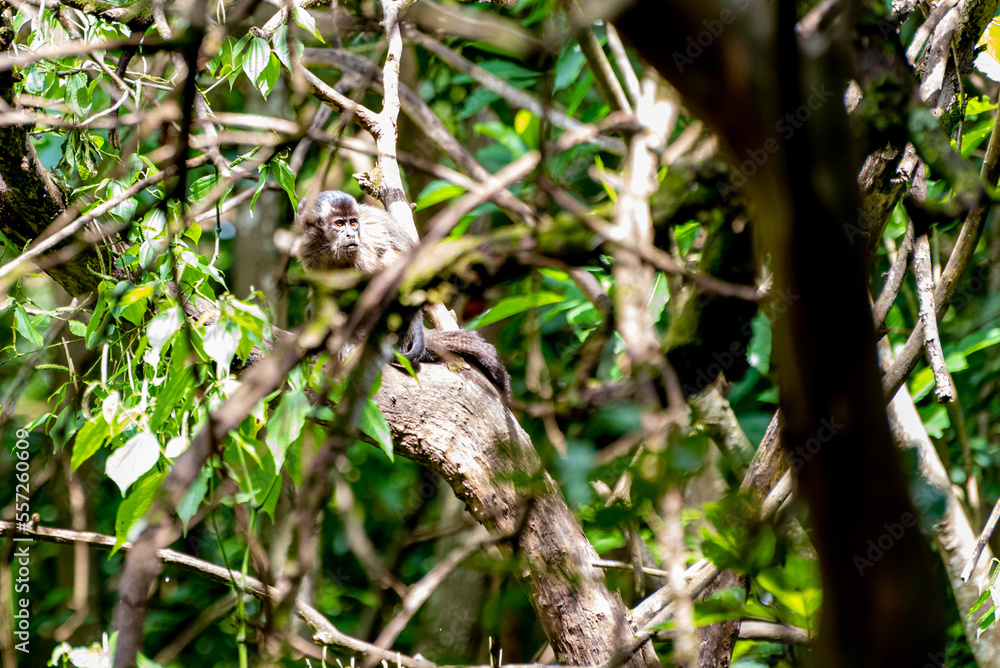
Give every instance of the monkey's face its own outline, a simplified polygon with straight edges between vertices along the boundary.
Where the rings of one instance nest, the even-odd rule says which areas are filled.
[[[328,191],[304,200],[299,208],[298,223],[301,233],[301,239],[298,254],[304,266],[311,270],[329,270],[353,267],[360,247],[361,237],[360,210],[355,199],[348,194],[337,191]]]

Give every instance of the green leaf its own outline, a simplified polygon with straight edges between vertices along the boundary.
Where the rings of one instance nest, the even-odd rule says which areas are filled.
[[[297,209],[298,202],[295,190],[295,184],[296,178],[294,173],[285,161],[278,159],[272,160],[272,171],[278,183],[289,196],[293,209]]]
[[[266,167],[260,171],[259,177],[256,189],[251,199],[250,208],[251,214],[255,204],[259,196],[263,191],[266,184],[268,171]]]
[[[85,331],[85,338],[88,349],[94,349],[100,342],[103,336],[106,323],[110,315],[108,311],[108,304],[103,292],[99,297],[90,320]]]
[[[145,299],[153,294],[154,290],[153,285],[143,285],[129,290],[123,295],[119,301],[119,305],[126,306],[134,303],[140,300]]]
[[[568,115],[574,115],[577,111],[578,107],[582,104],[588,93],[592,91],[595,84],[595,79],[593,73],[588,69],[582,78],[575,84],[570,92],[569,98],[567,101],[565,113]]]
[[[687,255],[690,251],[698,237],[701,231],[701,224],[695,220],[691,220],[686,223],[681,224],[674,227],[674,233],[681,256]]]
[[[250,42],[242,66],[244,72],[250,80],[255,86],[261,74],[267,66],[271,55],[271,51],[267,42],[257,37],[253,37]]]
[[[972,606],[967,614],[967,618],[972,618],[978,608],[984,604],[991,596],[991,591],[989,587],[985,588],[976,601]]]
[[[124,446],[114,451],[108,458],[105,469],[107,474],[118,486],[124,496],[128,488],[156,465],[160,457],[160,448],[158,440],[150,431],[139,431],[126,442]]]
[[[600,155],[596,155],[594,159],[597,170],[600,180],[602,186],[612,203],[616,203],[618,199],[618,194],[607,178],[605,167]]]
[[[119,506],[115,522],[115,528],[116,542],[111,554],[117,552],[127,539],[128,532],[135,523],[139,519],[145,514],[152,504],[160,487],[168,472],[164,471],[151,475],[138,483],[136,487],[128,497]]]
[[[963,158],[968,158],[976,148],[978,148],[991,132],[994,124],[992,117],[983,117],[982,119],[974,122],[968,122],[962,136],[962,150],[961,154]],[[957,148],[957,142],[952,140],[952,146]]]
[[[751,366],[759,372],[762,376],[766,376],[770,368],[770,358],[772,346],[772,335],[769,317],[761,310],[753,319],[751,323],[753,333],[747,348],[747,358]]]
[[[18,305],[15,310],[15,329],[24,337],[33,343],[36,348],[42,348],[44,345],[44,340],[40,333],[35,328],[22,306]]]
[[[227,310],[228,316],[240,326],[252,332],[258,336],[262,336],[263,332],[263,326],[267,323],[267,318],[261,309],[257,306],[253,304],[248,304],[240,300],[232,299],[227,302],[232,308]]]
[[[537,116],[525,109],[521,109],[515,114],[514,125],[516,132],[520,135],[527,145],[533,148],[538,148],[540,137],[540,122]]]
[[[120,311],[120,316],[138,327],[144,319],[147,308],[147,300],[143,299],[124,308]]]
[[[89,115],[92,104],[91,95],[86,74],[80,73],[75,73],[66,78],[65,85],[65,100],[71,111],[77,116],[82,119]]]
[[[536,307],[565,301],[565,296],[550,292],[536,292],[536,293],[505,298],[501,300],[493,307],[486,311],[469,323],[468,329],[476,329],[499,321],[506,318],[526,311]]]
[[[222,48],[212,56],[206,65],[207,71],[214,76],[218,75],[219,69],[223,63],[223,54],[226,47],[232,47],[229,43],[229,39],[227,39]]]
[[[232,66],[234,70],[238,70],[242,68],[242,64],[246,54],[245,55],[246,46],[253,37],[251,33],[247,33],[240,39],[236,43],[233,47],[231,52],[232,58]]]
[[[185,230],[183,236],[192,240],[196,245],[199,242],[203,231],[201,226],[197,223],[193,223]]]
[[[178,516],[182,521],[185,531],[187,530],[189,520],[195,515],[202,501],[205,497],[207,493],[212,475],[212,469],[208,466],[203,466],[198,476],[188,489],[177,509]]]
[[[110,213],[126,222],[131,221],[137,208],[138,201],[133,197],[124,200],[111,209]],[[108,185],[107,190],[107,194],[109,198],[118,196],[126,190],[127,186],[117,181],[111,181]]]
[[[508,60],[494,59],[476,63],[483,69],[513,86],[520,88],[527,88],[540,77],[540,73],[528,69]],[[458,74],[452,77],[452,84],[469,84],[474,82],[471,76],[464,74]]]
[[[75,472],[80,465],[98,451],[111,434],[110,426],[101,414],[96,417],[85,422],[76,434],[71,457],[71,471]]]
[[[987,111],[991,111],[997,109],[998,105],[991,103],[988,96],[980,96],[969,99],[965,111],[967,117]]]
[[[565,88],[578,79],[585,63],[585,58],[579,44],[574,44],[561,53],[557,62],[556,71],[553,87],[553,92],[559,91]]]
[[[291,68],[291,56],[287,39],[288,35],[288,28],[287,24],[283,24],[272,34],[271,43],[274,49],[274,53],[282,64],[287,68]]]
[[[460,186],[456,185],[444,180],[436,180],[428,184],[419,195],[416,202],[416,210],[419,211],[456,197],[465,193],[466,189]]]
[[[994,604],[980,620],[977,632],[977,639],[996,622],[996,607]]]
[[[934,381],[933,372],[928,366],[911,376],[910,385],[910,391],[915,402],[926,396],[934,386]],[[952,373],[963,371],[969,367],[968,362],[964,354],[959,351],[954,351],[946,354],[945,362],[947,370]]]
[[[296,6],[293,11],[293,16],[296,23],[305,30],[315,36],[321,43],[325,43],[318,29],[314,18],[303,8]]]
[[[700,627],[724,621],[746,618],[746,591],[738,586],[717,591],[707,598],[695,604],[695,613],[694,617],[695,625]]]
[[[192,367],[185,367],[181,372],[171,375],[166,381],[161,391],[156,398],[153,411],[149,423],[150,429],[157,433],[160,427],[173,410],[182,400],[188,389],[193,386],[194,377]]]
[[[190,195],[192,200],[197,201],[203,198],[210,193],[216,182],[216,174],[210,174],[195,180],[190,186]]]
[[[497,140],[499,144],[508,149],[515,157],[519,157],[530,150],[523,139],[518,135],[514,129],[499,122],[488,122],[473,125],[475,132],[491,137]]]
[[[280,470],[284,462],[288,446],[298,437],[310,409],[310,405],[308,399],[304,393],[300,391],[285,392],[273,415],[268,422],[267,433],[265,441],[274,459],[276,469]]]
[[[667,283],[666,275],[661,272],[657,272],[652,294],[648,300],[647,304],[652,316],[653,322],[659,322],[662,315],[669,300],[669,291]],[[589,301],[583,299],[583,306],[595,310]]]
[[[500,99],[500,95],[484,88],[476,88],[466,99],[462,109],[458,114],[459,120],[464,120],[469,118],[481,109]]]
[[[387,422],[378,405],[374,399],[369,398],[363,405],[358,426],[364,434],[375,440],[391,460],[393,459],[393,443],[391,437],[391,431]]]
[[[957,347],[961,353],[967,356],[975,352],[1000,343],[1000,327],[994,327],[989,329],[979,330],[961,340]]]
[[[256,82],[257,87],[261,94],[266,99],[276,84],[281,72],[281,65],[279,60],[275,54],[271,53],[268,59],[267,64]]]
[[[402,366],[407,371],[409,375],[415,379],[417,379],[416,371],[413,366],[410,360],[398,351],[394,351],[395,356],[398,364]]]
[[[273,519],[274,510],[276,506],[281,487],[281,474],[275,471],[270,460],[266,460],[262,466],[251,467],[247,473],[251,483],[254,503],[260,507]]]

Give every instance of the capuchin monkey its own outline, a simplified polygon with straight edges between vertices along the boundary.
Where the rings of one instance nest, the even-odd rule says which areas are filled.
[[[306,270],[315,271],[355,268],[368,275],[374,275],[395,263],[413,247],[412,240],[390,214],[380,208],[358,203],[354,197],[341,191],[326,191],[306,198],[300,203],[296,217],[296,226],[299,237],[297,254]],[[396,347],[415,367],[421,362],[446,361],[456,355],[483,372],[508,403],[511,398],[509,376],[494,347],[476,333],[468,330],[426,330],[423,324],[422,312],[417,312]]]

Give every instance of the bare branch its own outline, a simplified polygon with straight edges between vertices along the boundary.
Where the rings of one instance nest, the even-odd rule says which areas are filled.
[[[901,287],[913,248],[914,232],[912,221],[910,221],[903,242],[897,250],[893,263],[887,276],[886,281],[876,301],[873,311],[876,332],[884,335],[885,322],[889,311],[893,305]]]
[[[703,291],[733,297],[756,301],[760,300],[760,295],[755,287],[732,284],[709,276],[693,273],[681,267],[672,256],[653,246],[641,246],[624,239],[619,239],[609,222],[591,213],[580,203],[564,190],[550,183],[546,183],[546,188],[555,201],[561,206],[572,213],[598,233],[616,245],[622,246],[640,254],[644,261],[648,262],[664,273],[681,276]]]
[[[934,293],[934,300],[937,318],[944,317],[958,284],[969,265],[983,230],[987,214],[993,204],[983,196],[970,210]],[[923,322],[917,322],[903,348],[897,354],[896,361],[883,378],[883,387],[887,400],[894,396],[916,365],[923,346]],[[982,181],[995,188],[1000,174],[1000,113],[995,120],[981,172]]]
[[[432,662],[382,650],[373,645],[344,634],[313,607],[297,599],[294,604],[295,611],[316,633],[315,639],[322,639],[323,644],[364,656],[374,656],[377,661],[385,660],[391,665],[398,663],[407,668],[428,668],[435,666]],[[275,587],[267,585],[253,577],[244,577],[240,572],[228,570],[215,564],[169,549],[158,549],[155,554],[162,563],[178,567],[221,584],[231,585],[235,582],[242,590],[258,598],[279,602],[282,598],[281,593]],[[29,528],[18,527],[14,522],[0,521],[0,536],[25,537],[58,544],[87,544],[111,550],[116,542],[115,537],[96,533],[34,526]],[[125,542],[121,549],[130,555],[136,547],[130,542]]]
[[[808,632],[804,629],[788,625],[752,620],[743,620],[740,626],[739,639],[746,640],[769,641],[796,645],[809,643],[810,639]]]
[[[954,401],[955,390],[948,372],[938,331],[936,311],[934,303],[934,289],[927,229],[924,228],[914,241],[913,264],[917,287],[920,321],[923,325],[924,345],[930,366],[934,375],[936,387],[935,392],[938,402],[943,404]]]
[[[499,95],[509,102],[512,106],[528,110],[539,118],[547,118],[557,127],[566,130],[575,130],[582,126],[580,122],[549,106],[544,105],[529,94],[514,87],[453,51],[434,39],[415,30],[408,30],[406,36],[457,70],[470,76],[485,88]],[[623,155],[626,151],[624,143],[617,139],[604,137],[594,138],[592,143],[612,153]]]
[[[401,84],[400,89],[400,99],[402,111],[407,114],[441,152],[455,163],[458,168],[478,182],[486,181],[491,175],[475,159],[468,150],[455,139],[433,112],[416,93]],[[302,56],[301,63],[305,66],[325,66],[372,76],[372,84],[375,89],[382,89],[382,76],[373,65],[363,58],[339,49],[310,49],[306,48]],[[535,219],[533,209],[506,190],[498,194],[498,204],[516,215],[520,219],[531,222]]]
[[[603,98],[609,105],[612,111],[632,111],[631,106],[619,81],[591,26],[584,17],[577,0],[570,0],[568,11],[570,20],[574,27],[577,40],[591,70]]]

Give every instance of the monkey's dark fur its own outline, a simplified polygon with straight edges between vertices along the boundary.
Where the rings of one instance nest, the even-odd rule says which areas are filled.
[[[387,212],[378,208],[358,203],[352,195],[339,191],[326,191],[306,198],[300,203],[296,217],[296,225],[299,236],[298,256],[306,270],[325,271],[353,267],[367,274],[374,274],[388,267],[401,258],[413,245],[410,238]],[[426,330],[418,312],[399,342],[398,349],[414,366],[421,362],[448,361],[458,356],[479,369],[496,386],[507,401],[511,399],[509,376],[494,347],[476,333],[468,330]]]

